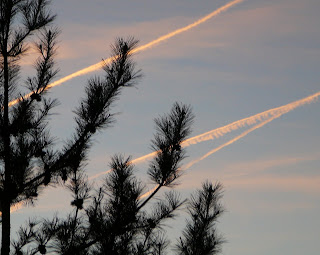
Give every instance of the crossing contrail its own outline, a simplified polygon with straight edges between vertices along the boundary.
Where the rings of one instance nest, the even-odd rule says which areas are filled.
[[[203,160],[209,156],[217,152],[227,146],[232,144],[250,133],[255,130],[259,128],[260,128],[273,120],[283,115],[279,113],[278,115],[275,115],[264,121],[256,125],[245,131],[239,135],[225,143],[213,149],[201,157],[190,162],[183,168],[183,170],[187,170],[188,169],[195,164]]]
[[[186,26],[169,33],[158,38],[137,48],[131,51],[134,53],[146,50],[160,43],[177,35],[187,31],[199,25],[220,14],[226,11],[232,7],[244,1],[245,0],[235,0],[228,3],[212,12],[198,20]],[[76,77],[80,76],[96,71],[100,69],[105,65],[111,62],[114,57],[109,58],[101,61],[97,63],[82,69],[60,79],[48,85],[47,89],[57,86]],[[10,101],[8,106],[12,106],[18,103],[22,99],[20,98]],[[25,95],[24,98],[29,98],[34,92],[29,92],[31,93]]]
[[[213,140],[223,136],[226,134],[244,127],[253,125],[262,122],[258,125],[254,126],[252,131],[256,129],[261,127],[267,123],[293,110],[306,104],[309,104],[317,100],[320,95],[320,91],[304,98],[300,99],[279,107],[273,108],[251,116],[231,123],[222,127],[217,128],[212,130],[190,138],[182,142],[182,147],[186,147],[209,140]],[[138,164],[146,161],[151,158],[155,156],[157,152],[153,152],[135,159],[130,162],[133,164]],[[94,179],[102,175],[109,173],[112,170],[108,170],[97,174],[88,179]],[[245,132],[250,133],[250,129]],[[246,134],[236,140],[237,140],[248,134]],[[230,144],[227,144],[220,149],[226,146]]]
[[[262,112],[240,120],[236,121],[224,126],[193,137],[186,140],[181,145],[185,147],[201,142],[215,139],[221,137],[230,132],[246,126],[250,126],[267,119],[272,118],[280,114],[280,116],[306,104],[309,104],[317,100],[320,95],[320,91],[299,100],[294,101],[285,105],[267,110]]]

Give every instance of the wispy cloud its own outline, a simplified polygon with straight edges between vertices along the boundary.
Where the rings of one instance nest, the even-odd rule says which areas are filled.
[[[320,158],[320,152],[312,155],[294,156],[289,156],[278,158],[268,159],[254,160],[243,162],[239,162],[226,165],[221,171],[224,172],[224,178],[228,178],[232,179],[247,176],[253,174],[260,173],[271,169],[300,164],[300,163],[305,162],[317,160]]]
[[[310,177],[302,176],[281,176],[273,174],[274,175],[267,175],[251,177],[247,176],[242,178],[224,179],[223,182],[226,187],[231,190],[232,189],[242,190],[261,191],[285,191],[300,192],[316,194],[320,194],[320,176],[308,176]]]

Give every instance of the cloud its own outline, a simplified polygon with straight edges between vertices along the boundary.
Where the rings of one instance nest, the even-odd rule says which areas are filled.
[[[288,156],[271,159],[254,160],[243,162],[239,162],[226,165],[223,170],[225,178],[234,178],[246,176],[257,173],[257,172],[261,172],[277,167],[277,168],[287,166],[295,165],[304,161],[308,161],[319,160],[320,154],[317,153],[312,155],[298,156]]]
[[[227,189],[236,189],[256,191],[274,191],[276,190],[281,191],[301,192],[305,193],[320,194],[320,185],[319,187],[320,180],[320,176],[308,176],[310,177],[302,176],[281,176],[275,174],[271,175],[268,175],[251,177],[247,176],[243,178],[226,179],[222,180]]]
[[[298,171],[296,169],[298,164],[314,161],[319,159],[320,153],[315,153],[310,155],[294,156],[287,156],[275,158],[258,160],[245,161],[225,164],[217,170],[212,170],[212,168],[203,170],[193,169],[186,171],[181,180],[182,185],[181,190],[193,189],[197,188],[204,180],[208,179],[213,182],[218,181],[222,182],[226,189],[226,190],[257,191],[255,192],[270,191],[277,191],[282,192],[286,191],[312,193],[320,194],[320,174],[315,174],[311,175],[309,170],[308,175],[304,172],[304,168]],[[295,165],[295,170],[284,173],[286,174],[274,170]]]

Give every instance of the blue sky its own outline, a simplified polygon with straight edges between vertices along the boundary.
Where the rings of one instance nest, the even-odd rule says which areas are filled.
[[[283,105],[310,95],[320,90],[319,68],[320,64],[320,2],[316,0],[247,0],[201,25],[136,55],[137,66],[142,69],[144,76],[136,87],[124,91],[113,111],[120,113],[114,126],[97,136],[86,168],[89,176],[107,170],[110,157],[116,153],[138,157],[150,152],[150,140],[154,132],[153,119],[169,110],[175,101],[191,104],[196,116],[192,135],[197,135],[266,110]],[[185,172],[177,189],[183,197],[200,187],[203,180],[221,181],[225,188],[223,203],[228,211],[221,218],[218,228],[228,241],[223,247],[223,254],[255,255],[278,254],[284,255],[319,254],[320,222],[318,218],[320,211],[320,137],[319,102],[315,102],[293,110],[196,164]],[[52,8],[58,15],[56,23],[62,30],[57,60],[60,70],[58,79],[109,56],[109,46],[117,36],[135,36],[142,44],[191,23],[228,2],[224,0],[208,1],[173,0],[153,1],[67,0],[69,1],[53,1]],[[79,77],[51,90],[50,96],[59,98],[60,104],[52,121],[52,132],[62,144],[73,131],[72,112],[83,95],[87,79],[93,75],[103,75],[102,71]],[[50,189],[39,200],[34,208],[25,208],[13,214],[13,230],[30,215],[50,216],[57,210],[70,210],[68,196],[60,189]],[[212,149],[228,141],[247,129],[243,128],[212,141],[204,142],[188,147],[186,163],[203,155]],[[184,222],[183,218],[177,221],[177,228],[169,228],[168,232],[173,239]],[[137,173],[143,178],[148,165],[137,165]],[[24,63],[24,70],[30,71],[30,60]]]

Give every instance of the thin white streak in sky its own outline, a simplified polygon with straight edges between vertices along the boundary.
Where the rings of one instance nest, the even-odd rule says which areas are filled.
[[[130,53],[134,53],[146,50],[153,47],[160,43],[177,35],[187,31],[197,26],[218,15],[226,11],[230,8],[244,1],[245,0],[234,0],[221,7],[207,15],[196,21],[186,26],[169,33],[158,38],[135,49]],[[65,82],[79,76],[81,76],[100,69],[105,65],[110,63],[114,57],[109,58],[101,61],[88,67],[82,69],[69,75],[62,78],[48,85],[47,89],[60,85]],[[10,101],[8,106],[12,106],[18,103],[22,99],[20,98]],[[34,92],[29,92],[31,93],[25,95],[24,98],[29,98]]]

